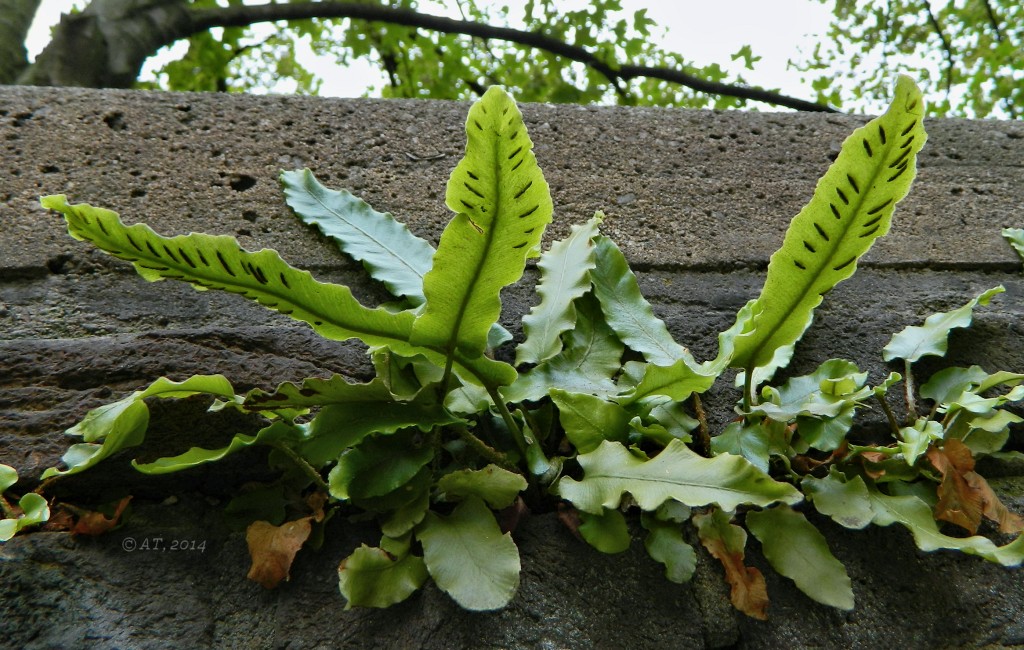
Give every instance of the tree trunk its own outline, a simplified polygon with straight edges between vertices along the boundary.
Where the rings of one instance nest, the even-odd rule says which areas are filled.
[[[0,0],[0,84],[11,84],[16,80],[20,72],[28,65],[27,52],[24,42],[34,16],[41,0]]]
[[[189,34],[191,25],[185,0],[94,0],[81,13],[63,16],[51,41],[33,64],[26,67],[17,82],[25,85],[129,88],[139,76],[143,63],[161,47]]]

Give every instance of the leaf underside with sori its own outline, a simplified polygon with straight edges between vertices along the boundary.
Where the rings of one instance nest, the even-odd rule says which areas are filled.
[[[853,132],[845,141],[837,159],[818,183],[813,198],[792,221],[781,248],[772,256],[764,287],[741,334],[737,336],[731,366],[747,370],[770,364],[776,350],[797,341],[812,321],[813,311],[821,302],[824,294],[855,272],[858,260],[870,247],[875,240],[888,232],[895,204],[907,194],[916,172],[916,155],[927,138],[922,123],[924,104],[920,92],[909,78],[901,76],[897,84],[893,102],[886,113]]]
[[[281,173],[281,179],[286,201],[300,219],[316,227],[326,236],[335,241],[341,251],[363,264],[371,276],[382,283],[396,297],[405,297],[413,307],[424,303],[423,278],[431,268],[435,248],[426,241],[411,233],[405,224],[398,221],[389,213],[378,212],[350,192],[329,189],[321,185],[309,169]],[[510,339],[511,335],[495,323],[490,332],[490,347],[496,347],[497,343]]]
[[[308,272],[291,267],[272,249],[251,252],[241,249],[234,238],[193,233],[169,238],[157,234],[146,224],[125,226],[115,212],[83,204],[69,205],[64,194],[42,198],[42,206],[61,212],[67,221],[69,232],[76,239],[88,241],[111,255],[131,262],[142,277],[150,282],[171,279],[183,280],[199,290],[217,289],[239,294],[269,308],[309,324],[319,335],[332,340],[359,339],[371,347],[386,346],[406,356],[421,353],[436,362],[444,363],[444,356],[436,350],[415,347],[409,344],[415,314],[410,311],[393,313],[381,308],[368,308],[359,303],[346,286],[319,282]],[[507,364],[481,356],[470,359],[455,354],[455,366],[460,375],[478,384],[501,385],[515,381],[515,370]]]
[[[516,349],[516,363],[538,363],[556,355],[562,348],[560,338],[561,333],[573,327],[576,321],[575,300],[583,295],[591,287],[590,272],[595,266],[595,260],[593,239],[598,233],[598,226],[603,219],[603,214],[599,212],[584,225],[573,225],[569,237],[552,244],[550,249],[542,254],[538,262],[541,277],[537,287],[537,292],[541,299],[522,320],[525,339]]]
[[[486,350],[488,329],[498,320],[501,309],[500,290],[521,278],[527,259],[539,246],[544,229],[551,220],[553,208],[547,184],[537,163],[521,114],[512,98],[500,87],[492,87],[470,110],[466,125],[467,143],[465,155],[452,173],[447,188],[446,203],[456,214],[443,232],[430,270],[424,278],[425,303],[413,326],[413,342],[454,354],[457,349],[471,359]]]
[[[642,510],[653,511],[670,498],[694,508],[715,503],[730,511],[742,504],[768,505],[779,501],[792,504],[802,500],[800,493],[791,485],[775,481],[740,457],[727,454],[709,458],[699,456],[680,441],[672,440],[654,459],[644,460],[635,456],[621,443],[604,441],[593,452],[579,455],[578,461],[585,473],[580,481],[564,476],[557,485],[557,493],[583,511],[595,514],[619,507],[624,494],[630,493]]]

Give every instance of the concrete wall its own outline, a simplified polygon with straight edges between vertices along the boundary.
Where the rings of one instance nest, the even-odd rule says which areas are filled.
[[[309,167],[328,185],[347,188],[435,243],[445,223],[444,183],[463,150],[464,103],[137,93],[0,87],[0,462],[16,466],[27,479],[57,462],[69,442],[61,433],[89,410],[163,375],[178,379],[197,372],[222,372],[240,389],[338,372],[365,377],[368,368],[360,346],[321,341],[301,325],[229,295],[198,293],[177,283],[146,284],[127,266],[67,237],[61,220],[38,207],[38,195],[54,193],[117,210],[127,222],[144,220],[164,235],[196,231],[236,235],[246,248],[270,247],[321,278],[345,281],[367,302],[384,296],[287,210],[275,179],[279,170]],[[849,531],[820,522],[853,577],[858,609],[846,614],[816,605],[768,570],[771,622],[757,623],[731,611],[718,568],[705,560],[693,584],[679,587],[665,581],[638,543],[624,556],[602,556],[572,538],[550,515],[535,515],[517,533],[524,566],[522,590],[509,608],[494,614],[465,614],[433,586],[388,612],[345,611],[336,587],[335,565],[360,541],[376,542],[371,529],[338,521],[324,550],[300,554],[291,582],[271,593],[245,580],[245,541],[216,518],[218,503],[253,471],[244,457],[225,469],[144,480],[117,463],[68,485],[80,499],[135,493],[135,514],[122,530],[91,541],[51,532],[29,535],[0,546],[0,639],[13,647],[538,647],[776,647],[781,646],[926,647],[1024,644],[1023,574],[957,555],[918,553],[904,530]],[[759,289],[768,258],[849,132],[865,120],[854,117],[529,105],[522,108],[557,208],[548,242],[601,208],[609,215],[602,230],[620,242],[658,314],[700,359],[715,354],[716,335]],[[1024,124],[939,119],[926,125],[930,135],[912,194],[898,207],[891,232],[870,251],[857,275],[831,293],[793,363],[798,372],[835,356],[853,358],[878,381],[889,370],[878,354],[892,333],[1002,282],[1008,291],[977,315],[974,329],[953,335],[950,358],[956,363],[1023,371],[1021,262],[998,233],[1005,226],[1024,227]],[[196,435],[222,439],[240,423],[195,426],[179,414],[155,409],[152,443],[171,449]],[[125,536],[208,540],[204,553],[127,553],[120,545]],[[522,286],[506,292],[506,325],[513,327],[532,300],[533,271]],[[724,388],[708,397],[714,423],[727,420],[735,394]],[[877,426],[879,414],[866,413],[864,427]],[[1024,510],[1024,498],[1009,496],[1012,508]],[[752,562],[765,568],[753,542]]]

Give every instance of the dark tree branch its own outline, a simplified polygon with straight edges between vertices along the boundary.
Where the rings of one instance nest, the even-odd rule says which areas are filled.
[[[703,93],[741,98],[804,111],[839,112],[831,107],[757,88],[711,81],[670,68],[624,64],[614,67],[587,50],[542,34],[448,18],[377,5],[364,5],[335,2],[305,2],[293,4],[244,5],[188,10],[191,17],[190,34],[216,27],[243,27],[254,23],[319,18],[343,18],[383,22],[447,33],[456,33],[486,39],[500,40],[542,50],[588,66],[604,75],[619,93],[621,82],[645,77],[679,84]],[[180,33],[179,38],[188,37]]]
[[[1003,36],[999,20],[989,0],[981,0],[986,12],[990,25],[993,29],[997,43],[1003,41]]]
[[[997,43],[1002,43],[1004,39],[999,18],[989,0],[981,0],[986,12],[990,26],[991,26]],[[1003,107],[1011,119],[1016,119],[1018,116],[1018,111],[1010,97],[1004,97],[1002,100]]]
[[[954,61],[952,46],[945,34],[937,17],[932,10],[929,0],[922,0],[923,5],[927,13],[928,21],[938,36],[942,44],[946,60],[945,87],[945,92],[948,100],[952,88]]]

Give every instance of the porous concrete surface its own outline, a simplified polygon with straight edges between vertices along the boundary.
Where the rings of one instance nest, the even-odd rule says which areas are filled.
[[[246,248],[270,247],[320,278],[345,282],[367,303],[386,296],[286,209],[276,178],[280,170],[308,167],[327,185],[349,189],[435,243],[449,215],[443,201],[446,177],[461,155],[466,103],[151,93],[0,87],[0,462],[18,467],[26,487],[72,442],[61,433],[91,409],[165,375],[178,380],[196,372],[222,372],[241,390],[335,372],[366,378],[369,367],[359,344],[322,341],[304,326],[231,295],[199,293],[177,283],[147,284],[123,264],[67,237],[61,219],[39,208],[38,196],[56,193],[119,211],[126,222],[145,221],[165,235],[196,231],[236,235]],[[374,532],[337,520],[322,551],[300,553],[291,582],[271,593],[244,579],[247,560],[243,536],[224,527],[216,514],[225,497],[260,464],[257,456],[242,456],[224,471],[202,469],[154,480],[141,478],[119,461],[66,487],[80,498],[135,494],[134,514],[123,529],[91,541],[53,532],[20,536],[0,547],[0,644],[26,648],[315,647],[531,648],[828,647],[1010,647],[1024,644],[1024,584],[1021,573],[955,554],[918,552],[902,529],[851,531],[818,521],[853,579],[858,607],[848,614],[815,604],[767,568],[753,540],[749,560],[766,571],[772,603],[768,623],[749,620],[730,609],[720,569],[704,555],[695,581],[680,587],[664,580],[637,540],[626,555],[604,556],[578,542],[548,513],[529,518],[515,534],[523,556],[523,583],[510,608],[491,614],[466,614],[433,586],[390,611],[346,611],[336,586],[336,563]],[[548,242],[600,209],[609,215],[602,228],[623,247],[656,311],[700,359],[714,355],[717,334],[759,289],[768,258],[849,132],[866,118],[815,115],[524,105],[524,116],[557,207]],[[950,362],[1024,371],[1021,263],[998,231],[1024,225],[1024,123],[932,120],[912,194],[897,208],[891,233],[867,254],[857,275],[827,296],[791,367],[800,373],[831,357],[854,358],[877,382],[891,369],[878,354],[893,332],[1001,283],[1008,291],[977,313],[975,327],[952,336]],[[193,422],[174,409],[154,409],[152,438],[170,446],[229,435],[245,423]],[[206,551],[129,553],[121,545],[125,537],[206,540]],[[504,322],[511,330],[534,300],[532,267],[521,285],[506,290]],[[707,396],[714,427],[728,419],[735,393],[725,385]],[[867,411],[861,427],[881,426],[879,413]],[[1024,506],[1017,490],[1006,498],[1019,513]],[[941,365],[921,363],[922,378]]]

